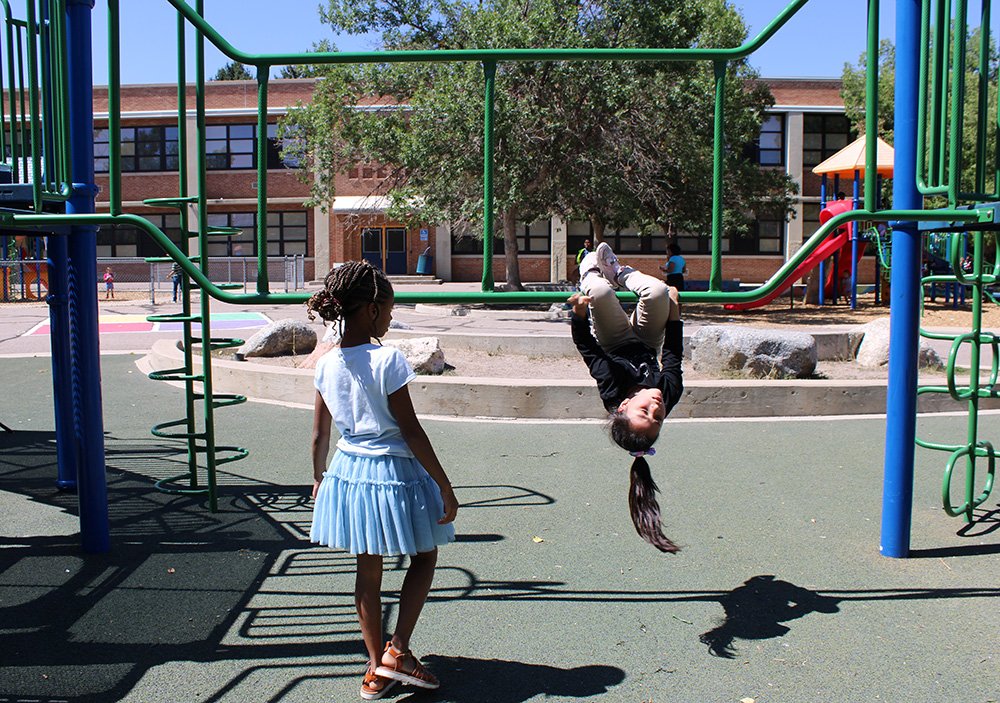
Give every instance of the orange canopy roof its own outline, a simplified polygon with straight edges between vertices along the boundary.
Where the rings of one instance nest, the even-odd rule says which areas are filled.
[[[859,171],[862,177],[865,173],[866,151],[866,135],[861,137],[812,169],[815,174],[838,175],[842,178],[854,179],[855,171]],[[889,177],[893,175],[894,149],[881,139],[877,137],[876,169],[878,175]]]

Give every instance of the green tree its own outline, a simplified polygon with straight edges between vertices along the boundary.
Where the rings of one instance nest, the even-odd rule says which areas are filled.
[[[987,86],[982,109],[980,105],[980,69],[979,62],[980,28],[974,28],[969,31],[966,46],[966,65],[964,99],[960,187],[962,192],[976,192],[977,173],[992,174],[997,166],[996,155],[990,152],[978,154],[979,144],[994,144],[997,136],[997,81],[1000,64],[993,38],[989,38],[986,82]],[[878,135],[890,145],[894,143],[894,79],[895,57],[894,46],[890,40],[882,40],[879,45],[878,76]],[[862,53],[856,65],[845,64],[842,76],[843,86],[841,93],[845,106],[845,111],[857,133],[864,133],[866,128],[866,94],[867,54]],[[982,140],[977,139],[979,129],[977,117],[984,108],[987,116],[987,130]],[[946,136],[940,157],[947,166],[949,141]],[[936,197],[929,200],[928,205],[932,207],[944,206],[943,198]],[[945,114],[950,116],[950,93],[944,105]],[[987,179],[986,188],[993,189],[992,179]],[[928,89],[928,115],[931,109],[930,93]],[[928,48],[929,56],[934,57],[933,47]],[[932,62],[928,73],[934,74]],[[933,162],[928,153],[927,164]]]
[[[703,228],[711,214],[712,112],[715,107],[710,67],[670,62],[508,62],[496,67],[494,198],[499,232],[504,238],[507,282],[520,288],[516,225],[557,213],[592,220],[599,240],[605,225],[645,222],[664,227]],[[420,221],[445,221],[482,231],[482,115],[483,67],[474,64],[426,63],[325,67],[312,103],[292,110],[283,126],[298,135],[298,142],[286,148],[307,164],[315,205],[329,203],[336,174],[366,162],[383,166],[386,174],[372,193],[391,196],[393,216]],[[740,43],[747,33],[739,15],[720,0],[685,0],[577,3],[564,0],[484,0],[475,4],[440,0],[412,0],[404,3],[381,0],[331,0],[320,16],[338,32],[359,33],[380,32],[386,50],[416,49],[733,46]],[[755,138],[771,96],[742,62],[733,65],[728,118],[727,180],[738,187],[727,189],[727,211],[733,224],[747,221],[746,211],[763,201],[787,204],[790,182],[775,172],[764,172],[743,158],[743,147]]]
[[[231,61],[220,68],[211,80],[219,81],[230,80],[254,80],[254,76],[246,65],[235,61]]]

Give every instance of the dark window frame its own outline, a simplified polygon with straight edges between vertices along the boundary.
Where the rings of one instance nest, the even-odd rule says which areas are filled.
[[[121,163],[122,173],[148,172],[177,172],[179,168],[179,129],[174,125],[130,125],[120,127]],[[94,173],[110,173],[110,127],[99,128],[94,128]]]

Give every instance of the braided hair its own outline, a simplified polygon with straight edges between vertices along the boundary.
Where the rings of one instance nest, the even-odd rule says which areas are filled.
[[[343,321],[364,306],[374,302],[379,305],[392,297],[393,288],[385,273],[367,261],[349,261],[332,269],[326,276],[323,289],[311,296],[307,303],[309,320],[313,320],[317,315],[326,322],[339,323],[341,335],[343,331]]]

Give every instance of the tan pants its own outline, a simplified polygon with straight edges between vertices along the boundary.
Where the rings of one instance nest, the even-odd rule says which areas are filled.
[[[591,298],[590,309],[594,335],[601,347],[610,351],[624,344],[638,340],[643,342],[658,354],[663,344],[665,327],[670,313],[672,303],[669,297],[668,287],[662,280],[625,266],[619,278],[626,288],[640,297],[632,316],[628,316],[619,301],[610,283],[597,272],[589,272],[583,276],[580,285],[581,293]]]

